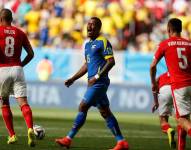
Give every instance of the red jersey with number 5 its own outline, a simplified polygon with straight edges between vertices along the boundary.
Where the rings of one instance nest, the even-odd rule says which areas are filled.
[[[154,58],[158,60],[160,60],[164,55],[170,77],[171,81],[171,85],[173,89],[177,89],[182,87],[191,86],[191,41],[186,40],[186,39],[179,37],[172,37],[168,39],[161,42],[155,54]]]
[[[31,46],[27,37],[25,33],[16,27],[12,26],[0,26],[0,67],[20,66],[21,66],[21,58],[20,60],[22,48],[23,46],[26,50],[27,47],[31,47]]]

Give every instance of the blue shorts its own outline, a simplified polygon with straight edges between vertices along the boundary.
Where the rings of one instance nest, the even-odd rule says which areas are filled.
[[[109,101],[106,93],[108,88],[108,86],[97,87],[93,85],[94,86],[88,87],[83,99],[83,102],[90,106],[94,106],[99,108],[102,107],[109,106]]]

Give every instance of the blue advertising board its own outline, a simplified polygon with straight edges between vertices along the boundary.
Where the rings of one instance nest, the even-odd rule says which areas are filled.
[[[29,102],[31,106],[46,107],[58,107],[70,109],[77,109],[79,104],[82,99],[87,87],[85,83],[81,82],[77,82],[69,88],[65,87],[63,82],[28,82],[28,92]],[[114,111],[135,112],[149,112],[151,111],[152,99],[152,95],[149,87],[144,85],[123,84],[111,84],[107,92],[110,103],[111,109]]]

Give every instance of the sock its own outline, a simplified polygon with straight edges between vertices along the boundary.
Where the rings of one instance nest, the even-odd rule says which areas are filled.
[[[167,123],[168,124],[165,124],[161,126],[162,132],[167,133],[168,129],[172,127]]]
[[[82,127],[85,122],[87,114],[88,113],[82,112],[78,112],[78,114],[74,122],[73,126],[71,130],[68,134],[67,137],[71,138],[70,139],[74,138],[74,137],[77,133],[80,128]]]
[[[189,136],[191,136],[191,128],[190,128],[187,133],[188,133]]]
[[[110,116],[106,118],[106,122],[108,127],[111,131],[115,137],[117,141],[120,141],[124,139],[124,138],[121,133],[118,123],[116,119],[112,114],[111,116]]]
[[[21,106],[21,110],[25,120],[26,124],[28,128],[33,128],[33,122],[32,115],[32,111],[29,105],[27,104],[25,104]]]
[[[187,133],[183,128],[182,130],[181,126],[177,126],[178,134],[178,150],[185,150],[186,146],[186,137]]]
[[[2,116],[4,120],[4,122],[9,133],[9,135],[10,137],[14,135],[15,135],[14,129],[13,126],[13,118],[12,113],[10,107],[11,106],[5,105],[2,107]]]

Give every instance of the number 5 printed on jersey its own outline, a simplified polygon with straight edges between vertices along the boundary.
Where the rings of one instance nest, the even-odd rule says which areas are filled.
[[[182,60],[179,61],[179,67],[182,69],[186,69],[188,65],[188,63],[187,58],[185,54],[182,53],[185,52],[186,49],[184,48],[177,48],[177,50],[178,58]]]
[[[5,55],[8,57],[12,57],[14,54],[14,46],[15,42],[13,37],[11,36],[7,36],[5,39]]]

